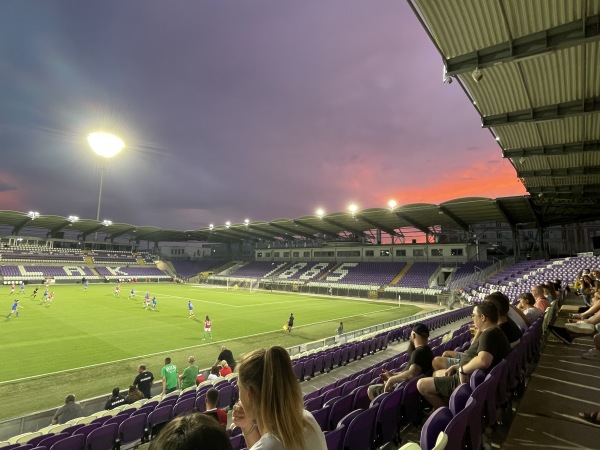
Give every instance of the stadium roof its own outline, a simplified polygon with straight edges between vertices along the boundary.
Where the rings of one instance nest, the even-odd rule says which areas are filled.
[[[504,157],[509,159],[537,207],[553,217],[552,222],[575,222],[600,217],[600,71],[597,66],[600,59],[600,1],[494,0],[463,0],[459,1],[409,0],[411,6],[440,53],[448,76],[456,79],[481,116],[483,127],[488,128],[497,139]]]
[[[123,238],[132,241],[174,242],[181,241],[195,241],[229,243],[248,240],[255,241],[297,240],[318,238],[331,240],[357,237],[376,229],[391,235],[402,236],[402,229],[416,229],[428,234],[434,234],[441,229],[456,229],[468,232],[475,225],[487,222],[507,222],[512,228],[546,226],[562,224],[562,216],[540,207],[530,196],[515,196],[494,199],[477,197],[455,199],[439,204],[420,203],[403,205],[392,208],[373,208],[354,212],[335,212],[321,217],[314,215],[299,217],[295,219],[278,219],[268,222],[260,221],[219,226],[183,231],[161,229],[156,227],[114,223],[106,225],[99,221],[86,219],[72,221],[65,217],[49,215],[40,215],[33,217],[29,213],[10,211],[0,211],[0,225],[11,227],[13,234],[18,235],[22,229],[40,228],[49,236],[62,232],[76,232],[81,240],[94,233],[99,233],[107,239]],[[598,213],[589,211],[589,219]]]

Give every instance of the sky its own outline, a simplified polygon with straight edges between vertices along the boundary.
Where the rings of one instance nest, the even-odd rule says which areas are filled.
[[[438,203],[462,196],[501,197],[526,193],[510,163],[502,158],[500,149],[457,83],[442,84],[442,59],[404,0],[304,0],[300,2],[208,0],[101,0],[5,0],[0,3],[0,210],[37,211],[43,214],[95,219],[102,162],[90,149],[85,138],[92,131],[112,132],[125,140],[126,149],[106,164],[100,220],[184,231],[229,222],[262,221],[311,215],[320,207],[328,213],[343,211],[353,202],[361,209],[384,207],[393,198],[399,205],[424,202]]]

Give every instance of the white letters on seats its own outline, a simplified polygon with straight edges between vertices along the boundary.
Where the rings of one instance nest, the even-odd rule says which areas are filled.
[[[299,262],[294,264],[289,268],[279,275],[278,278],[283,279],[288,279],[292,277],[301,270],[305,267],[306,267],[307,263],[301,262]]]
[[[348,276],[348,272],[347,268],[355,267],[359,264],[357,263],[343,263],[335,270],[329,275],[328,275],[324,281],[328,282],[332,282],[342,280],[347,274]]]
[[[323,262],[316,264],[310,268],[303,274],[299,277],[299,280],[309,280],[313,279],[319,275],[321,273],[328,267],[329,263]]]

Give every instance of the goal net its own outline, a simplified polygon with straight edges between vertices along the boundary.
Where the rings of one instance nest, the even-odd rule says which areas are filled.
[[[227,290],[235,291],[242,290],[252,292],[256,289],[256,279],[241,278],[237,279],[233,278],[227,278]]]

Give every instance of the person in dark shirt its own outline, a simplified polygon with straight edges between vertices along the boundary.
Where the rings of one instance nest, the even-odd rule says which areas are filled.
[[[141,364],[138,368],[138,374],[134,380],[133,385],[137,387],[144,395],[147,399],[151,399],[151,389],[153,382],[154,378],[152,373],[146,370],[146,366]]]
[[[417,389],[434,408],[446,405],[454,389],[463,383],[468,383],[471,374],[477,369],[487,370],[492,368],[510,353],[511,348],[505,333],[497,326],[498,320],[498,310],[495,304],[489,301],[484,301],[474,307],[472,315],[475,326],[480,333],[479,338],[473,341],[470,347],[461,358],[458,364],[453,365],[444,372],[444,376],[422,378],[417,381]]]
[[[219,391],[214,388],[210,388],[206,393],[205,401],[206,407],[204,414],[208,414],[216,418],[221,425],[226,429],[227,423],[227,413],[223,410],[218,407]]]
[[[498,326],[505,334],[511,347],[513,347],[519,343],[522,335],[522,331],[508,315],[510,307],[510,301],[506,295],[500,292],[494,292],[485,297],[485,300],[493,303],[498,308]]]
[[[225,360],[230,368],[234,371],[237,364],[235,360],[231,351],[224,346],[223,347],[222,345],[220,354],[218,356],[216,361],[214,365],[219,365],[221,361]]]
[[[385,384],[376,384],[368,386],[368,395],[371,401],[384,392],[389,392],[393,391],[396,385],[401,382],[410,380],[422,374],[430,375],[432,371],[432,363],[434,356],[432,351],[428,344],[429,330],[425,324],[419,323],[413,326],[409,339],[410,341],[408,351],[410,355],[406,370],[396,374],[386,371],[380,375]]]
[[[125,397],[123,397],[120,393],[120,389],[117,387],[115,387],[112,392],[112,396],[108,399],[105,405],[105,410],[111,410],[120,406],[123,406],[125,403]]]
[[[287,325],[287,329],[288,333],[291,333],[294,323],[294,316],[292,312],[289,318]]]

